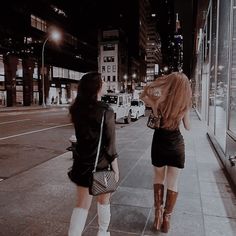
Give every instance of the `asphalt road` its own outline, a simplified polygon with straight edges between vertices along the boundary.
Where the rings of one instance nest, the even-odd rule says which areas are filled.
[[[74,133],[73,127],[70,121],[69,113],[67,108],[52,108],[52,109],[25,111],[20,111],[4,112],[0,113],[0,180],[5,179],[27,170],[48,160],[66,152],[66,148],[70,145],[69,139]],[[127,126],[121,122],[115,125],[117,129]]]

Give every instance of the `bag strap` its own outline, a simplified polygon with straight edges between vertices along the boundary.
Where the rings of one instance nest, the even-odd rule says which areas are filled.
[[[103,111],[102,119],[101,124],[100,133],[98,145],[96,157],[94,168],[93,172],[96,172],[96,168],[98,163],[99,153],[100,155],[100,149],[102,137],[103,129],[104,117],[105,111]]]
[[[157,108],[157,117],[162,117],[162,113],[161,113],[160,109]],[[154,114],[153,110],[152,109],[152,113],[155,118],[156,116]]]

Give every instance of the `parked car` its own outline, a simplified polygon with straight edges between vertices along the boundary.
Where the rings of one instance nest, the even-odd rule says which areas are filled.
[[[102,96],[102,101],[109,104],[113,109],[115,114],[115,120],[116,122],[122,119],[126,123],[130,123],[131,121],[131,95],[126,93],[109,93]]]
[[[132,100],[131,103],[131,119],[137,120],[140,118],[138,117],[145,116],[145,108],[146,110],[144,102],[141,100]]]

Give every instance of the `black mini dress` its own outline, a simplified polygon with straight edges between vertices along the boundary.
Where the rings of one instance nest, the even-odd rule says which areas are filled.
[[[169,130],[162,128],[158,128],[160,129],[155,129],[153,136],[151,151],[151,154],[152,164],[157,167],[170,166],[176,167],[179,168],[184,168],[185,158],[185,149],[184,140],[182,135],[179,129],[173,130]]]

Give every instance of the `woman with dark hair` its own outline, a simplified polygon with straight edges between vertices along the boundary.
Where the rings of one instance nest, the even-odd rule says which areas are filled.
[[[154,182],[153,186],[154,190],[154,200],[155,212],[154,229],[167,233],[170,227],[170,218],[176,202],[178,194],[178,179],[180,172],[184,167],[185,157],[185,149],[183,136],[180,132],[179,127],[182,121],[186,130],[190,129],[189,111],[191,107],[191,102],[192,94],[189,80],[184,73],[174,72],[168,75],[164,76],[157,79],[149,85],[145,87],[144,91],[140,97],[147,105],[151,107],[154,116],[161,116],[160,127],[155,129],[152,142],[151,155],[152,164],[154,167]],[[167,189],[165,207],[163,207],[164,187],[164,183],[166,181]]]
[[[89,193],[89,187],[94,166],[99,138],[101,124],[103,113],[104,115],[104,119],[103,132],[97,169],[107,169],[110,164],[115,173],[117,183],[119,179],[119,172],[118,168],[116,147],[115,140],[115,122],[113,110],[106,104],[101,101],[101,97],[104,89],[103,82],[99,73],[95,72],[90,72],[83,75],[78,86],[78,94],[73,104],[71,105],[70,110],[71,119],[75,129],[75,135],[77,139],[76,152],[77,150],[77,156],[74,160],[73,169],[73,175],[69,177],[77,186],[77,201],[76,206],[73,210],[70,222],[70,224],[68,236],[80,236],[83,231],[90,206],[91,205],[92,197]],[[110,221],[110,193],[97,196],[97,201],[98,221],[99,227],[97,236],[108,236],[111,234],[107,231]]]

